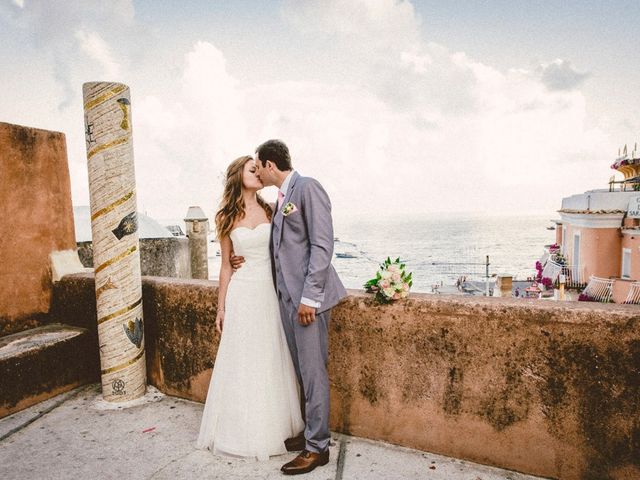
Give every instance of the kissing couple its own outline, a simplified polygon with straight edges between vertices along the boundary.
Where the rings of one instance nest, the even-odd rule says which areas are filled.
[[[328,334],[331,310],[347,293],[331,263],[334,241],[330,199],[320,183],[293,170],[290,154],[286,145],[280,140],[268,140],[257,148],[254,157],[244,156],[232,161],[227,170],[223,198],[215,217],[216,231],[221,247],[218,306],[215,326],[221,337],[203,414],[197,446],[214,452],[264,460],[287,451],[301,451],[299,455],[280,468],[285,475],[303,474],[328,463],[330,438],[329,423]],[[278,200],[276,205],[267,204],[257,192],[266,186],[277,186]]]

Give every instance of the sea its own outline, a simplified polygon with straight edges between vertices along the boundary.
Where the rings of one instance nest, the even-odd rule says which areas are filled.
[[[413,272],[413,292],[435,293],[441,289],[452,286],[462,277],[468,281],[486,282],[488,269],[489,279],[494,279],[497,274],[509,274],[519,280],[525,280],[535,274],[535,263],[544,254],[544,246],[555,242],[555,231],[546,229],[553,226],[554,213],[549,214],[523,215],[496,215],[472,213],[449,213],[409,216],[386,217],[354,216],[334,219],[334,253],[333,264],[346,288],[359,289],[368,280],[374,277],[381,263],[389,256],[392,260],[400,258],[408,272]],[[209,279],[217,279],[220,266],[219,246],[212,232],[209,245]]]

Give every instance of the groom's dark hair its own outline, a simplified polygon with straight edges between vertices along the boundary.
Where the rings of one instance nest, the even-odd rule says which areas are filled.
[[[292,169],[291,157],[288,148],[285,143],[277,139],[272,139],[266,141],[257,147],[256,151],[263,167],[265,167],[267,161],[273,162],[280,171],[287,171]]]

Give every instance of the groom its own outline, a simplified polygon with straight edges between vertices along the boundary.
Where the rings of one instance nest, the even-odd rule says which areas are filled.
[[[272,220],[270,248],[274,283],[278,297],[285,334],[297,375],[304,393],[304,411],[306,425],[303,433],[284,442],[289,451],[303,450],[296,458],[282,467],[282,473],[289,475],[306,473],[329,462],[329,384],[327,367],[328,355],[328,330],[331,310],[347,293],[331,264],[334,242],[330,199],[320,183],[311,178],[301,176],[293,170],[288,147],[281,140],[267,140],[256,149],[256,173],[264,185],[278,187],[278,201]]]

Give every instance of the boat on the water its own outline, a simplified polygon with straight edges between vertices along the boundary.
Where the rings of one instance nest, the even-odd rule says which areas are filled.
[[[336,237],[334,237],[335,246],[334,250],[336,258],[341,259],[346,259],[359,258],[363,252],[359,251],[359,250],[356,244],[351,242],[341,241]]]
[[[358,257],[358,253],[356,252],[336,252],[336,258],[348,259],[349,258],[356,258]]]

